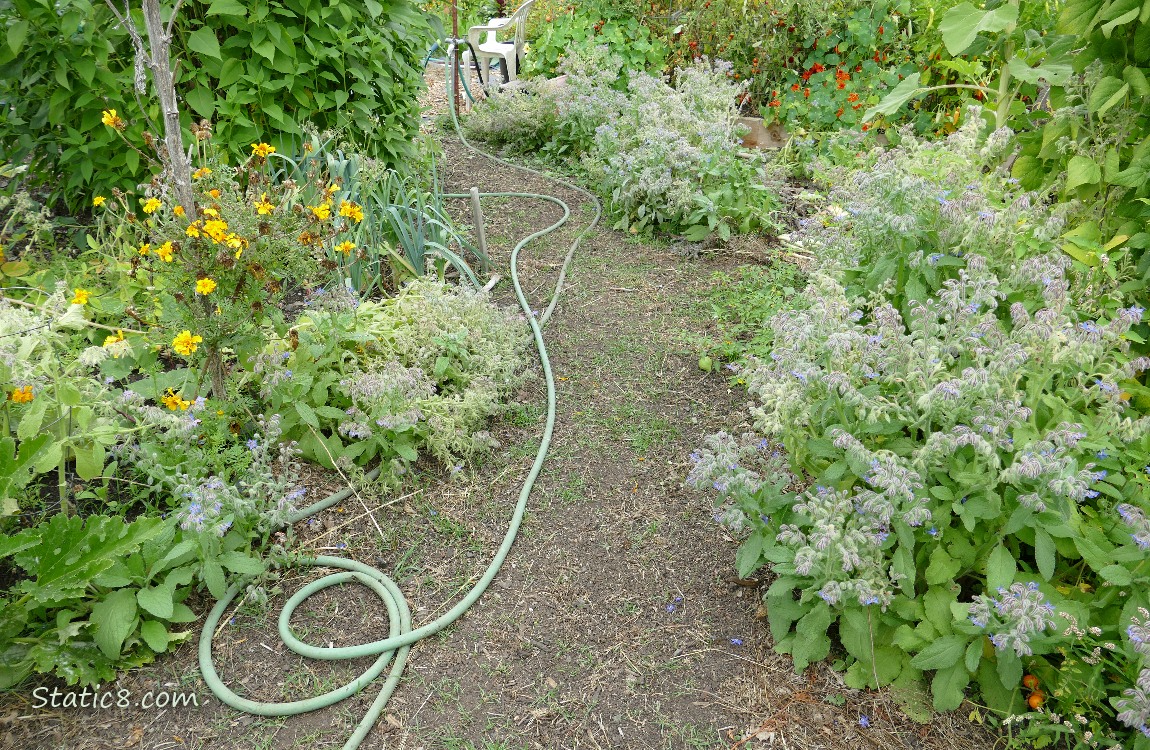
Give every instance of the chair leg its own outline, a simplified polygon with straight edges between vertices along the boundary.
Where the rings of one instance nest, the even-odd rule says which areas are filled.
[[[505,83],[517,79],[517,56],[513,51],[511,54],[503,58]]]

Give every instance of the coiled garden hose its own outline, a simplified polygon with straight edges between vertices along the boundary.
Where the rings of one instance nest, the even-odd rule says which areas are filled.
[[[564,258],[552,297],[543,314],[536,319],[521,286],[517,266],[519,253],[528,243],[561,227],[570,217],[570,208],[561,200],[549,195],[507,192],[479,194],[488,197],[514,197],[545,200],[560,206],[564,215],[553,224],[518,241],[510,255],[510,275],[517,300],[529,323],[546,384],[547,419],[535,459],[522,487],[505,536],[490,565],[470,591],[444,615],[413,629],[410,610],[398,585],[380,570],[353,560],[328,556],[301,558],[297,564],[340,569],[344,571],[323,576],[300,589],[286,603],[278,619],[278,634],[288,648],[299,655],[324,660],[337,660],[376,656],[376,660],[367,670],[347,684],[319,696],[288,702],[262,702],[241,697],[221,682],[212,658],[212,638],[229,605],[252,578],[237,579],[212,609],[203,626],[198,647],[199,665],[206,685],[224,703],[243,712],[264,716],[296,715],[327,707],[358,693],[391,666],[381,690],[343,748],[353,750],[359,747],[378,719],[398,684],[412,644],[453,624],[482,596],[505,560],[517,536],[531,492],[549,450],[556,417],[556,387],[542,332],[556,305],[569,264],[582,239],[598,222],[602,211],[596,197],[581,188],[556,179],[565,186],[589,196],[595,207],[594,220],[576,237]],[[308,597],[329,587],[357,582],[373,591],[387,609],[389,625],[388,637],[370,643],[340,648],[324,648],[303,643],[290,630],[291,615]],[[353,493],[349,487],[290,515],[288,521],[294,523],[343,501]],[[457,134],[466,147],[480,155],[547,179],[552,179],[535,170],[516,165],[486,153],[469,143],[462,133],[454,107],[449,74],[448,103]],[[450,44],[447,60],[455,55],[455,44]],[[378,468],[368,474],[369,480],[379,475]],[[444,197],[463,198],[470,194],[451,194]]]

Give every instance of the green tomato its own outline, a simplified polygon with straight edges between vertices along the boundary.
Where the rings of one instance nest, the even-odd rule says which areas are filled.
[[[711,372],[713,368],[713,363],[711,358],[705,355],[698,360],[698,364],[699,368],[705,372]]]

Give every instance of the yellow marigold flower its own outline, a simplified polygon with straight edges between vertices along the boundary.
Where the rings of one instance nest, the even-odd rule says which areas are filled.
[[[173,213],[177,216],[182,218],[185,214],[185,210],[182,205],[177,205],[173,209]]]
[[[261,143],[251,145],[253,155],[256,156],[265,158],[276,151],[275,148],[265,143],[261,142]]]
[[[179,354],[185,356],[189,356],[197,350],[197,345],[203,341],[202,337],[198,335],[193,336],[189,330],[182,330],[173,340],[172,345],[174,350]]]
[[[155,213],[162,205],[162,203],[159,199],[152,197],[143,202],[143,209],[144,213],[149,214]]]
[[[90,291],[79,288],[74,288],[74,296],[70,304],[84,305],[87,304],[91,295]]]
[[[201,222],[198,220],[191,223],[186,230],[186,235],[190,237],[197,238],[201,236]]]
[[[26,385],[14,389],[8,398],[13,402],[18,404],[31,402],[35,397],[31,385]]]
[[[117,330],[114,334],[108,335],[103,342],[103,347],[108,347],[118,343],[124,340],[124,335],[122,330]]]
[[[184,399],[174,392],[174,389],[169,388],[161,401],[165,406],[171,410],[187,410],[192,403]]]
[[[172,242],[168,241],[155,249],[155,253],[163,262],[168,263],[173,262],[173,246]]]
[[[101,122],[105,125],[119,131],[125,130],[127,126],[126,122],[119,117],[115,109],[111,109],[102,111]]]
[[[152,248],[151,243],[142,244],[138,250],[139,255],[144,256],[148,255]]]
[[[217,288],[217,284],[212,278],[202,278],[196,281],[196,293],[199,294],[206,295],[211,293]]]
[[[343,217],[349,218],[358,223],[364,219],[363,208],[354,202],[342,201],[340,205],[339,215]]]
[[[327,186],[326,191],[329,197],[333,196],[340,188],[340,184],[337,182],[333,182]]]
[[[316,206],[309,206],[309,209],[318,220],[327,220],[331,214],[331,204],[326,202]]]
[[[346,255],[355,249],[355,245],[349,241],[345,241],[336,246],[336,250]]]
[[[201,209],[201,213],[207,216],[214,217],[218,218],[220,216],[219,211],[211,207]]]
[[[201,167],[194,171],[192,175],[193,179],[200,179],[209,175],[212,173],[212,169],[205,167]]]
[[[218,219],[206,221],[203,227],[203,232],[213,240],[217,244],[224,242],[228,234],[228,222]]]
[[[268,215],[272,213],[275,207],[272,203],[268,201],[266,193],[263,193],[259,201],[257,201],[254,205],[259,215]]]
[[[211,197],[215,199],[219,199],[221,195],[221,191],[217,189],[213,189],[208,191],[208,193]]]
[[[92,207],[101,207],[106,201],[106,197],[98,195],[93,198]]]

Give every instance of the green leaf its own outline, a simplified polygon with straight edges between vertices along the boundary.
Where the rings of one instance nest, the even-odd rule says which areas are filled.
[[[8,48],[13,56],[19,56],[19,55],[29,31],[29,22],[26,20],[19,20],[8,27],[6,36]]]
[[[1013,649],[996,651],[996,670],[1002,684],[1006,689],[1012,689],[1020,683],[1023,675],[1023,666],[1020,659]]]
[[[1101,178],[1101,168],[1099,164],[1089,157],[1081,155],[1074,155],[1067,166],[1067,176],[1066,191],[1068,192],[1080,186],[1098,183]]]
[[[920,76],[916,74],[908,77],[901,82],[893,89],[876,105],[868,109],[861,120],[866,122],[879,115],[893,115],[912,99],[924,91],[920,84]]]
[[[227,588],[226,581],[223,570],[219,562],[212,560],[207,560],[204,564],[202,574],[202,578],[210,593],[217,599],[221,599],[226,594]]]
[[[968,644],[964,657],[964,664],[967,670],[972,673],[976,672],[982,657],[983,649],[982,639],[976,639]]]
[[[302,421],[306,424],[318,430],[320,426],[317,416],[311,407],[306,402],[298,401],[293,404],[299,414]]]
[[[962,703],[965,688],[970,683],[970,675],[964,664],[960,662],[936,672],[931,684],[934,708],[939,711],[950,711],[955,709]]]
[[[961,568],[961,563],[953,559],[941,546],[935,548],[931,554],[930,561],[925,574],[927,583],[931,585],[942,584],[952,580]]]
[[[1052,537],[1045,529],[1035,529],[1035,560],[1039,572],[1045,580],[1049,581],[1054,573],[1056,560],[1055,555],[1055,546]]]
[[[137,606],[135,593],[129,589],[120,589],[109,593],[107,597],[93,605],[89,621],[95,629],[93,639],[102,652],[108,657],[114,659],[120,656],[123,641],[132,633],[136,626]]]
[[[821,601],[797,623],[795,639],[791,651],[797,673],[803,671],[810,663],[824,659],[829,654],[831,643],[827,633],[833,619],[829,606]]]
[[[205,26],[201,28],[189,35],[187,44],[189,49],[206,57],[222,60],[219,44],[216,36],[214,32],[211,28]]]
[[[185,100],[190,107],[200,116],[206,118],[210,118],[214,112],[215,108],[215,97],[213,93],[205,87],[197,87],[190,90],[185,96]]]
[[[1150,82],[1147,78],[1145,73],[1139,68],[1131,65],[1126,67],[1123,72],[1123,79],[1130,87],[1135,94],[1142,98],[1150,97]]]
[[[165,626],[160,622],[153,620],[145,620],[141,627],[141,635],[145,643],[154,651],[158,653],[164,652],[168,646],[168,632]]]
[[[93,578],[161,530],[163,523],[160,519],[140,518],[128,525],[119,517],[90,516],[86,518],[58,514],[39,527],[40,543],[24,550],[15,556],[15,562],[35,577],[18,583],[16,589],[41,602],[56,602],[82,595]]]
[[[762,553],[764,538],[761,533],[753,533],[741,544],[736,552],[736,566],[738,574],[741,578],[746,578],[763,565]]]
[[[968,642],[967,637],[956,634],[939,637],[911,659],[911,666],[924,670],[933,669],[941,669],[963,663],[964,655]]]
[[[1105,581],[1118,586],[1129,586],[1133,581],[1133,577],[1130,571],[1125,567],[1117,564],[1105,566],[1097,572]]]
[[[212,0],[206,14],[207,16],[218,15],[228,15],[246,17],[248,13],[247,8],[237,0]]]
[[[998,32],[1006,29],[1018,20],[1018,5],[1007,4],[993,10],[980,10],[966,1],[948,10],[940,23],[939,30],[948,52],[953,56],[957,57],[967,50],[980,32]]]
[[[1109,76],[1100,80],[1090,94],[1088,101],[1088,109],[1092,113],[1100,116],[1123,100],[1130,89],[1130,85],[1115,77]]]
[[[156,617],[167,620],[172,617],[174,609],[174,591],[167,584],[138,590],[137,597],[138,604],[144,610]]]
[[[991,552],[987,562],[987,589],[991,591],[1008,587],[1013,583],[1017,568],[1014,557],[1004,545],[1000,544]]]
[[[1050,63],[1032,67],[1023,59],[1017,56],[1008,63],[1007,68],[1012,76],[1027,83],[1036,84],[1043,80],[1052,85],[1060,86],[1072,75],[1073,69],[1071,65]]]
[[[76,471],[82,480],[91,480],[97,478],[102,474],[105,461],[105,450],[103,445],[99,443],[94,443],[89,446],[73,446],[76,460]]]
[[[244,575],[257,575],[263,572],[265,568],[265,563],[258,559],[249,556],[240,552],[235,551],[222,554],[219,559],[220,563],[229,570]]]

